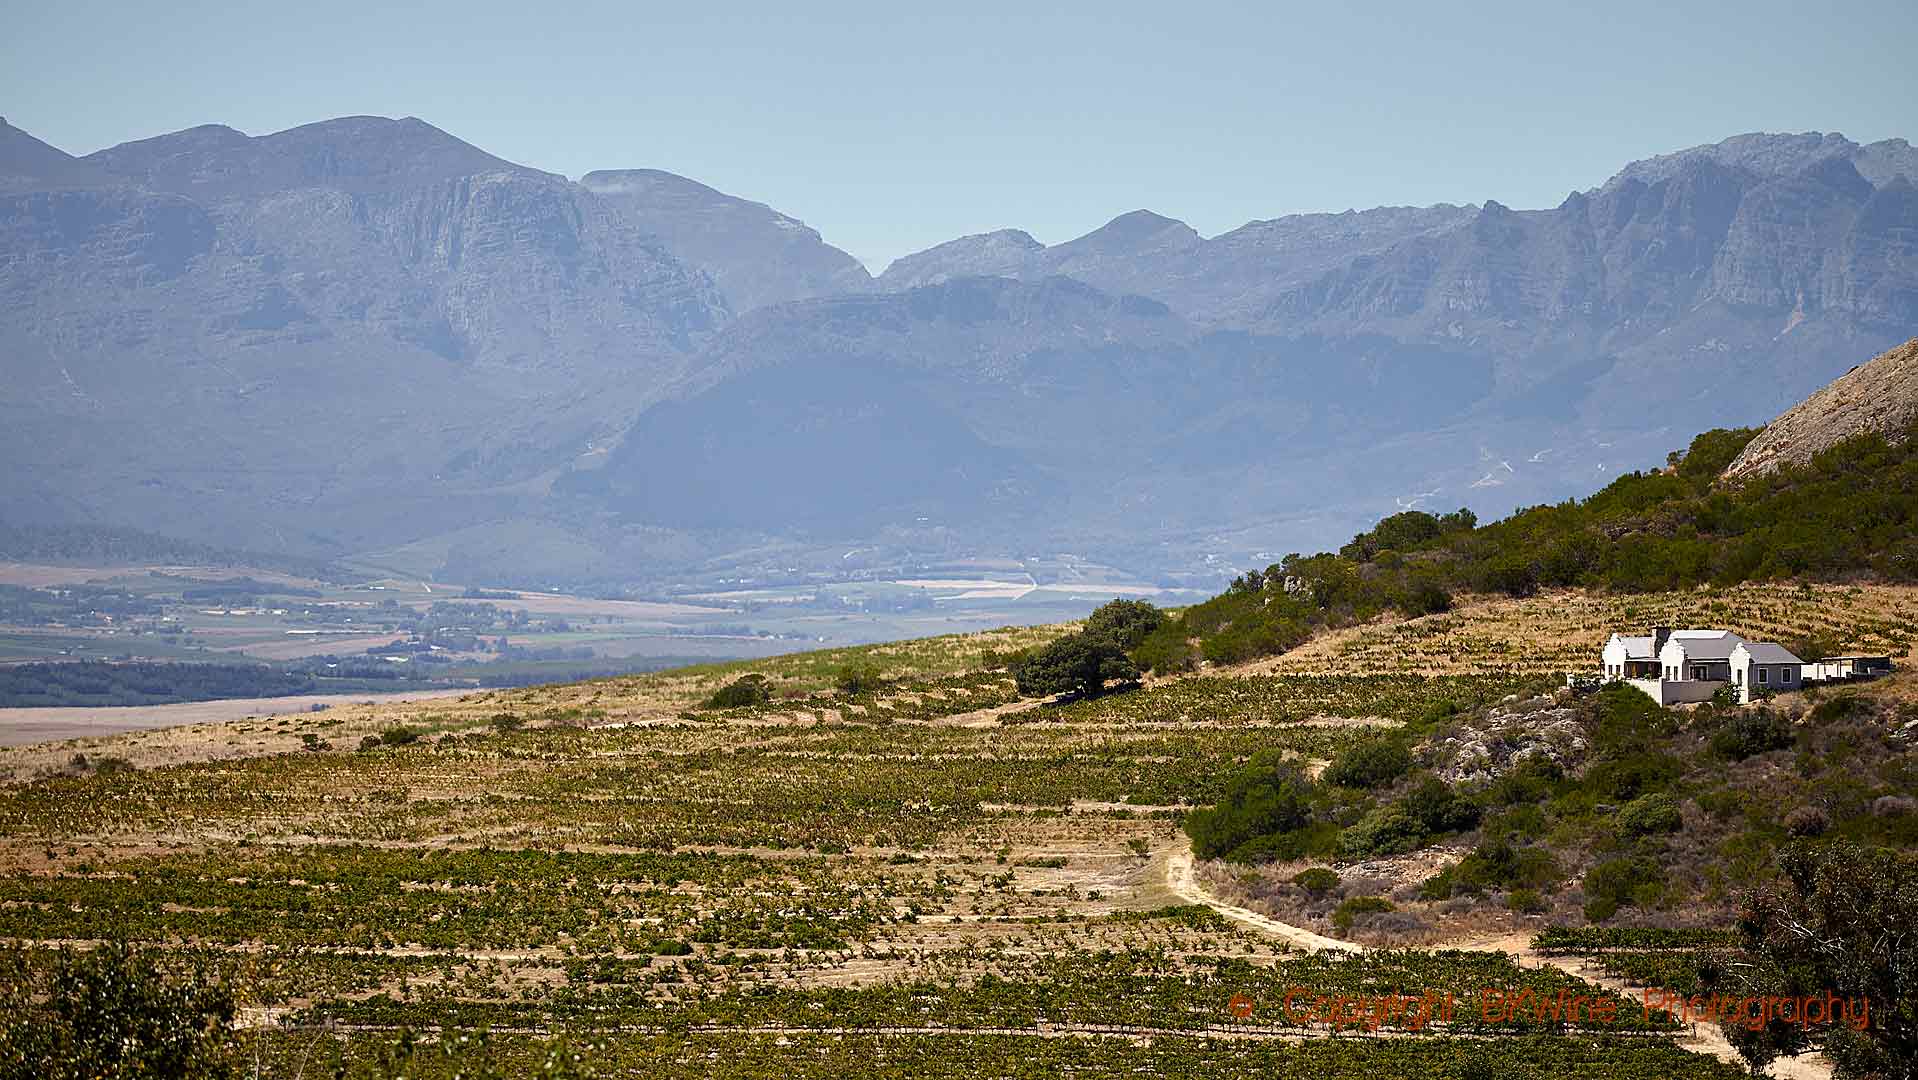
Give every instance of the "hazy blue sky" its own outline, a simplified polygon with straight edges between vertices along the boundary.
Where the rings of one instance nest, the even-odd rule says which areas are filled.
[[[1575,12],[1560,4],[1442,4],[968,3],[917,14],[910,2],[708,4],[455,2],[291,4],[7,2],[0,45],[0,116],[73,153],[211,121],[259,134],[342,114],[416,115],[507,159],[574,176],[596,168],[661,167],[782,208],[873,265],[956,235],[1015,225],[1057,243],[1140,206],[1184,219],[1206,235],[1285,212],[1493,198],[1517,208],[1554,205],[1570,190],[1596,185],[1625,161],[1751,130],[1838,130],[1859,141],[1918,136],[1918,3],[1614,2]]]

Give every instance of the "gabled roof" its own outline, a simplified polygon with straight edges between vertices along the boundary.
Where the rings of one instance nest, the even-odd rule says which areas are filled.
[[[1782,646],[1772,642],[1745,642],[1739,646],[1750,658],[1752,662],[1764,664],[1801,664],[1805,662]]]
[[[1744,643],[1744,639],[1734,632],[1720,629],[1686,629],[1673,631],[1666,647],[1677,645],[1688,660],[1728,660],[1737,646]]]
[[[1656,658],[1653,650],[1654,638],[1650,636],[1627,636],[1614,634],[1612,639],[1623,646],[1627,660],[1650,660]]]

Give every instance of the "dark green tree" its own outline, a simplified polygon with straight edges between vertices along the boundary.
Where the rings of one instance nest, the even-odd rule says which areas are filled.
[[[1091,698],[1103,692],[1109,681],[1136,682],[1142,675],[1119,642],[1109,637],[1077,633],[1056,640],[1015,665],[1012,670],[1021,696],[1041,697],[1071,692]]]
[[[1272,759],[1256,758],[1229,781],[1217,805],[1189,813],[1184,827],[1199,858],[1217,858],[1257,838],[1299,829],[1311,822],[1312,782],[1292,764]]]
[[[1117,643],[1124,651],[1131,652],[1149,635],[1165,623],[1165,614],[1149,602],[1141,600],[1114,599],[1097,609],[1087,618],[1083,632],[1089,635],[1109,638]]]
[[[1840,1080],[1918,1077],[1918,855],[1839,842],[1824,844],[1799,841],[1780,852],[1781,880],[1754,895],[1738,924],[1747,950],[1760,960],[1759,970],[1774,972],[1769,984],[1752,987],[1755,992],[1793,996],[1814,995],[1869,1001],[1869,1024],[1860,1030],[1843,1023],[1812,1027]]]
[[[23,950],[0,956],[0,1080],[218,1080],[241,1075],[230,1034],[235,1012],[234,997],[202,957],[174,957],[164,966],[153,951],[112,942],[86,952],[57,952],[50,971],[36,972]]]

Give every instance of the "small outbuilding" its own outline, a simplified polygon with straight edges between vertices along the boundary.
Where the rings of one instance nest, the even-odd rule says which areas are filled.
[[[1802,687],[1805,662],[1783,646],[1767,642],[1742,642],[1731,652],[1730,665],[1733,684],[1738,688],[1740,701],[1750,701],[1755,690],[1788,691]]]

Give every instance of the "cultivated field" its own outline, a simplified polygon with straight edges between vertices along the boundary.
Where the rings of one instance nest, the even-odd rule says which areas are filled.
[[[1558,673],[1596,669],[1598,650],[1611,632],[1647,633],[1652,625],[1728,628],[1751,639],[1792,642],[1812,634],[1846,651],[1907,657],[1918,642],[1918,589],[1894,586],[1740,584],[1732,587],[1632,596],[1553,591],[1522,599],[1474,597],[1449,613],[1347,629],[1320,636],[1306,646],[1253,668],[1278,673],[1319,673],[1349,671],[1460,674],[1496,672]]]
[[[1060,708],[1019,701],[1005,673],[979,669],[982,657],[1046,640],[1060,628],[1004,631],[406,704],[370,704],[96,741],[75,765],[75,745],[0,750],[0,935],[38,945],[114,938],[211,947],[245,993],[262,1076],[291,1077],[316,1055],[368,1056],[403,1028],[487,1030],[508,1060],[532,1060],[550,1034],[569,1033],[607,1073],[635,1076],[1258,1076],[1731,1078],[1726,1050],[1637,1007],[1616,971],[1583,981],[1527,944],[1536,927],[1514,913],[1487,917],[1447,947],[1355,952],[1229,904],[1230,870],[1192,865],[1178,820],[1256,752],[1277,752],[1316,767],[1381,727],[1416,721],[1435,701],[1494,702],[1524,681],[1496,661],[1527,639],[1524,672],[1588,667],[1604,627],[1697,617],[1763,633],[1798,627],[1857,627],[1861,646],[1907,650],[1918,591],[1744,589],[1667,602],[1567,598],[1493,602],[1429,620],[1344,634],[1258,672],[1211,673]],[[1609,1002],[1611,1020],[1484,1011],[1485,990]],[[705,696],[748,669],[769,675],[779,696],[769,704],[724,710],[699,707]],[[1310,1013],[1318,995],[1399,1000],[1391,1015]],[[847,694],[831,687],[836,672],[874,664],[885,681]]]

